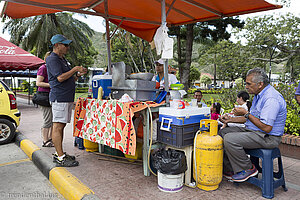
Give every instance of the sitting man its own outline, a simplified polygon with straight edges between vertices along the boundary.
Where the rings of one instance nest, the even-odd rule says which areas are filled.
[[[196,90],[194,93],[194,98],[198,100],[197,101],[198,107],[207,107],[207,105],[203,102],[201,102],[203,95],[201,91],[202,90]]]
[[[269,148],[277,148],[281,141],[281,137],[284,132],[285,123],[287,114],[286,103],[282,95],[269,84],[269,80],[265,72],[259,68],[255,68],[250,70],[249,70],[246,76],[246,88],[249,93],[255,95],[249,112],[241,107],[234,108],[233,112],[237,117],[226,119],[222,119],[220,120],[226,123],[245,123],[245,127],[227,127],[219,131],[219,133],[224,139],[224,176],[236,182],[241,182],[245,181],[250,177],[257,175],[258,171],[251,162],[244,149]]]

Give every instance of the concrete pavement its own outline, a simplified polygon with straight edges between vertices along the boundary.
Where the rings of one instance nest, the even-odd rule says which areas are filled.
[[[80,164],[78,167],[66,168],[72,175],[76,177],[85,185],[92,190],[99,199],[188,199],[264,199],[261,195],[261,190],[257,187],[247,183],[240,184],[236,186],[225,179],[221,182],[219,189],[215,191],[208,192],[198,189],[194,189],[186,187],[180,192],[176,193],[169,193],[161,192],[157,187],[157,179],[155,176],[145,177],[143,173],[142,165],[129,164],[107,161],[95,154],[80,150],[74,146],[74,140],[72,136],[72,125],[68,124],[65,129],[64,144],[64,150],[70,154],[75,155]],[[18,106],[21,112],[21,123],[18,129],[23,135],[37,145],[41,150],[50,157],[55,150],[52,148],[47,148],[41,147],[42,143],[40,128],[42,121],[42,114],[40,110],[32,105],[28,105],[26,100],[18,99]],[[300,199],[300,160],[292,159],[293,158],[283,157],[283,162],[285,177],[289,191],[284,192],[282,188],[275,189],[275,199]]]
[[[64,199],[63,197],[56,189],[47,179],[34,164],[22,150],[14,143],[9,143],[11,144],[0,145],[0,169],[1,173],[0,184],[0,200],[17,199],[27,200],[38,199],[47,199],[51,200]]]

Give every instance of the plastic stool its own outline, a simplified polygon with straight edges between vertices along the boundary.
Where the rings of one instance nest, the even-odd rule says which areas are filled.
[[[287,191],[287,188],[286,188],[284,176],[281,156],[280,151],[277,147],[272,149],[245,149],[245,152],[250,155],[250,159],[257,169],[258,169],[259,173],[262,173],[262,178],[260,179],[259,180],[258,176],[249,178],[247,181],[261,188],[263,197],[270,199],[274,197],[274,189],[275,189],[281,186],[283,187],[284,191]],[[278,165],[279,171],[274,173],[273,168],[273,161],[276,157],[278,160]],[[259,157],[262,161],[262,167],[259,166]]]
[[[167,145],[166,148],[167,150],[167,148],[183,151],[185,154],[187,162],[187,169],[185,173],[185,184],[189,184],[191,183],[192,169],[193,171],[192,162],[193,156],[192,154],[193,150],[193,146],[189,145],[191,146],[181,147],[183,148],[178,148],[171,146]]]

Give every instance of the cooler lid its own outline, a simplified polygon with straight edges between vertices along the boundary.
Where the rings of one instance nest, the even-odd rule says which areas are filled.
[[[195,107],[188,107],[184,109],[176,109],[172,107],[160,107],[159,110],[159,115],[165,115],[177,117],[193,116],[198,115],[209,115],[210,113],[210,107],[205,107],[201,108]]]
[[[97,80],[108,79],[112,79],[112,75],[94,75],[92,78],[92,80]]]

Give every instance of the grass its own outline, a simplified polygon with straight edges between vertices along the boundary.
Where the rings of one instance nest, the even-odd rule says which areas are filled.
[[[88,98],[88,93],[75,93],[75,101],[80,97],[86,98],[87,96]],[[28,92],[18,92],[16,93],[21,94],[28,95]]]
[[[87,92],[85,93],[75,93],[75,101],[80,97],[84,98],[88,97],[88,93]]]

